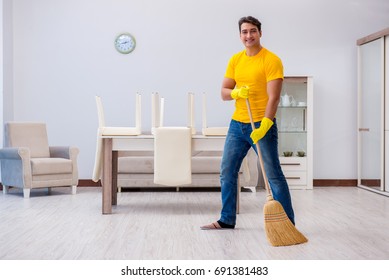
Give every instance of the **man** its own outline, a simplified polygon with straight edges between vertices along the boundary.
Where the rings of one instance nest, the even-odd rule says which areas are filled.
[[[256,150],[255,143],[259,142],[265,169],[274,199],[280,202],[290,220],[294,225],[294,216],[289,189],[280,165],[278,154],[278,132],[275,117],[280,97],[283,79],[283,66],[281,60],[274,54],[261,45],[260,40],[262,35],[261,24],[256,18],[250,16],[239,19],[240,38],[246,49],[233,55],[228,64],[224,79],[222,83],[221,96],[223,100],[235,100],[235,108],[226,138],[222,160],[220,181],[221,185],[222,207],[220,219],[216,222],[200,227],[205,230],[222,229],[235,229],[236,219],[237,187],[238,173],[242,162],[248,151],[252,147]],[[245,98],[249,98],[256,129],[252,131],[249,114],[246,104]]]

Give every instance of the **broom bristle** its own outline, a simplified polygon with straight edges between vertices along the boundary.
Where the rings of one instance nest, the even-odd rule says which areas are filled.
[[[267,237],[268,242],[273,246],[286,246],[299,244],[307,242],[308,240],[303,234],[296,229],[294,225],[289,219],[280,203],[272,198],[268,199],[264,206],[264,215],[265,229]]]

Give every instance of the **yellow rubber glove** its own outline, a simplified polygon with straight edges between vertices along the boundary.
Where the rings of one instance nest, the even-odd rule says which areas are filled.
[[[238,89],[237,88],[232,90],[231,92],[231,96],[233,99],[244,98],[248,98],[249,92],[249,88],[246,86],[244,86]]]
[[[266,135],[267,131],[270,129],[273,124],[273,121],[268,118],[264,117],[261,122],[260,127],[254,130],[250,135],[251,139],[252,139],[254,144],[255,144]]]

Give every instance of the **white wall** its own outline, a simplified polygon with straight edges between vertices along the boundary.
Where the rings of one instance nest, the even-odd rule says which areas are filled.
[[[3,70],[3,117],[5,121],[7,117],[13,120],[14,114],[13,79],[13,28],[13,21],[12,0],[3,0],[3,14],[2,12],[3,20],[3,64],[2,62]]]
[[[321,1],[303,0],[288,1],[244,0],[237,1],[229,0],[135,0],[131,1],[119,0],[13,0],[13,69],[9,66],[13,74],[13,104],[3,104],[13,108],[3,120],[32,121],[45,121],[48,125],[50,143],[57,145],[77,145],[80,149],[79,166],[81,179],[90,179],[92,174],[97,123],[94,95],[101,95],[104,103],[108,125],[133,125],[135,92],[143,93],[143,131],[151,130],[151,92],[157,91],[166,98],[165,125],[187,125],[186,94],[190,91],[196,93],[196,128],[201,130],[201,93],[205,91],[208,95],[208,115],[209,125],[219,126],[228,125],[234,104],[220,101],[220,86],[228,59],[234,53],[243,49],[239,37],[237,20],[242,16],[251,15],[259,18],[263,25],[262,44],[276,53],[283,59],[286,75],[314,75],[315,104],[314,119],[314,179],[353,179],[357,178],[356,161],[356,95],[356,39],[389,27],[389,2],[385,0],[325,0]],[[117,34],[126,31],[136,36],[137,48],[131,55],[121,55],[114,50],[113,41]]]
[[[0,147],[3,147],[3,136],[4,138],[3,128],[4,118],[6,115],[10,117],[13,116],[12,85],[13,87],[12,78],[13,73],[12,46],[12,0],[1,0],[0,3],[0,123],[1,127],[0,132]],[[1,170],[0,175],[1,177]]]

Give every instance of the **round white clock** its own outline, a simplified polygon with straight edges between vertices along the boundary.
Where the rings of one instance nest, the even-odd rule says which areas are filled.
[[[115,38],[114,44],[117,51],[123,54],[128,54],[132,52],[135,49],[136,43],[135,39],[131,34],[127,33],[122,33]]]

